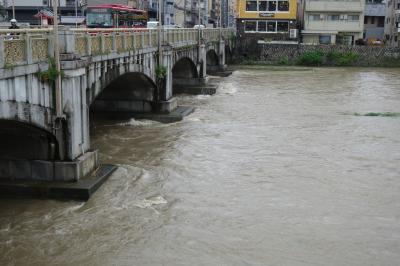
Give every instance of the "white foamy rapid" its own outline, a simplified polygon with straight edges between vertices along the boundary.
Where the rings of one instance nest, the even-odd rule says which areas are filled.
[[[224,82],[223,84],[222,82],[218,88],[218,93],[224,94],[233,95],[237,93],[238,89],[237,85],[234,83],[228,82]]]
[[[149,199],[144,199],[140,201],[135,202],[133,205],[140,208],[150,208],[154,205],[167,204],[168,202],[161,196],[154,196],[156,197],[147,198]]]
[[[129,121],[116,124],[119,126],[130,126],[143,127],[155,125],[160,123],[159,122],[148,120],[137,120],[133,118],[132,117]]]

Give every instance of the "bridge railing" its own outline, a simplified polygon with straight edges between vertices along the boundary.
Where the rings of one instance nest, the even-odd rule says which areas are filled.
[[[61,52],[72,53],[82,56],[91,56],[107,54],[115,52],[119,53],[123,52],[149,48],[157,49],[158,45],[158,33],[157,29],[106,29],[73,28],[75,29],[60,30],[60,42]],[[54,54],[52,28],[46,29],[34,29],[0,30],[0,68],[5,68],[14,66],[48,61]],[[196,44],[200,39],[213,42],[217,41],[221,38],[227,39],[233,34],[233,29],[163,29],[161,37],[162,44],[167,44],[176,47]]]
[[[37,29],[33,30],[0,30],[0,68],[28,64],[45,61],[48,59],[50,54],[53,54],[52,36],[49,33],[53,30],[49,29]]]

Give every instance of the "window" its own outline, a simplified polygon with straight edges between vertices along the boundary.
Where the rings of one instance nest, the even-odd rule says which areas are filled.
[[[377,26],[380,27],[384,27],[385,17],[380,17],[378,18],[378,22]]]
[[[257,30],[259,32],[265,32],[267,31],[266,26],[266,21],[258,21],[258,25]]]
[[[369,17],[368,16],[364,16],[364,24],[368,24],[368,19]]]
[[[313,15],[309,15],[308,18],[310,21],[319,21],[321,16],[320,14],[311,14]]]
[[[319,38],[319,43],[322,44],[331,44],[331,36],[329,35],[320,35]]]
[[[289,1],[285,0],[279,0],[278,3],[278,11],[282,11],[285,12],[289,11]]]
[[[371,18],[371,24],[375,24],[375,17],[373,15]]]
[[[267,11],[272,12],[288,12],[289,10],[289,1],[287,0],[247,0],[246,3],[246,11],[254,11],[265,12]]]
[[[359,21],[359,15],[348,15],[348,21]]]
[[[259,1],[258,4],[258,10],[261,11],[267,11],[267,1]]]
[[[276,21],[268,21],[267,24],[267,32],[276,32]]]
[[[257,1],[246,1],[246,11],[257,11]]]
[[[277,5],[277,1],[268,1],[268,11],[276,11]]]
[[[245,21],[245,31],[247,32],[252,31],[256,31],[257,23],[256,21]]]
[[[87,25],[101,27],[108,27],[113,25],[113,22],[112,17],[110,13],[92,13],[88,12],[87,15]]]
[[[286,22],[277,22],[277,31],[280,32],[288,32],[289,30],[289,24],[286,20]]]
[[[328,15],[327,18],[328,21],[338,21],[340,18],[340,16],[338,15]]]
[[[48,0],[43,0],[42,2],[43,6],[47,6],[48,4]]]

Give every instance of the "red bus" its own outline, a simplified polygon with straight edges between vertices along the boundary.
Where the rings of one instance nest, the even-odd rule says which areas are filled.
[[[86,23],[87,27],[92,28],[145,28],[148,20],[148,16],[147,11],[137,9],[122,5],[116,4],[103,4],[105,5],[90,6],[87,8],[86,19]]]

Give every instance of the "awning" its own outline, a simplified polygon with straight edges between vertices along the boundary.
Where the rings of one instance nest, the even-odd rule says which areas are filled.
[[[337,34],[340,32],[336,31],[332,31],[326,30],[328,31],[320,30],[302,30],[301,33],[307,35],[312,35],[319,34],[317,35],[324,34]]]
[[[36,18],[40,18],[53,19],[54,15],[52,11],[44,9],[43,9],[38,12],[38,13],[33,16]]]

